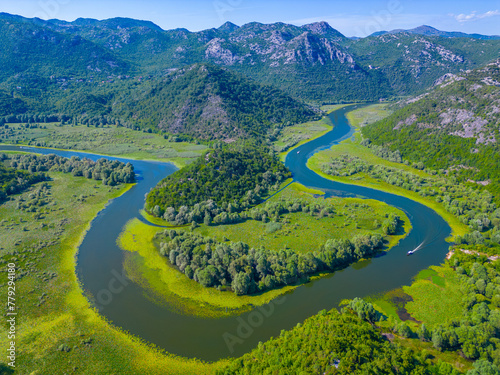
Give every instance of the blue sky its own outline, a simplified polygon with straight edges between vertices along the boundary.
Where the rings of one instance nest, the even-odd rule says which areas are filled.
[[[407,29],[426,24],[442,30],[500,35],[500,0],[328,0],[311,0],[307,1],[291,0],[186,0],[182,1],[160,0],[0,0],[0,11],[30,17],[39,17],[44,19],[55,18],[71,21],[79,17],[102,19],[117,17],[127,17],[152,21],[165,29],[184,27],[192,31],[196,31],[219,26],[227,21],[240,25],[254,21],[264,23],[283,22],[298,25],[323,20],[347,36],[365,36],[380,30]]]

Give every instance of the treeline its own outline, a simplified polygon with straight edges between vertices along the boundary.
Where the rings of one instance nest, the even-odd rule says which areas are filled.
[[[30,154],[22,155],[11,155],[9,162],[10,166],[17,169],[25,170],[31,173],[50,171],[70,173],[74,176],[82,176],[88,179],[101,180],[104,185],[113,186],[120,183],[131,183],[135,181],[135,174],[133,165],[129,163],[126,164],[116,160],[110,160],[102,158],[95,162],[86,158],[82,159],[76,156],[69,158],[62,157],[54,154],[44,155]]]
[[[417,352],[385,339],[375,327],[357,316],[348,309],[340,314],[336,309],[328,312],[324,310],[301,323],[291,330],[282,330],[279,336],[258,344],[257,348],[239,358],[232,360],[222,370],[218,370],[218,375],[249,374],[391,374],[436,375],[456,375],[460,373],[449,364],[439,361],[434,364],[430,361],[426,352]],[[237,341],[227,337],[229,345],[238,345]]]
[[[23,191],[33,184],[46,180],[47,176],[43,173],[33,173],[17,170],[13,168],[7,167],[4,165],[4,161],[8,159],[5,154],[0,154],[0,204],[2,203],[11,195],[19,193]]]
[[[427,178],[419,176],[413,173],[394,168],[381,165],[374,165],[368,164],[361,159],[357,157],[344,154],[332,159],[321,167],[323,172],[335,176],[350,176],[360,173],[364,173],[374,178],[399,187],[415,192],[424,197],[429,197],[437,202],[442,203],[446,210],[459,218],[461,222],[469,226],[471,232],[457,239],[458,243],[471,245],[480,244],[500,248],[500,210],[495,203],[492,194],[486,190],[460,184],[454,176],[445,177],[446,171],[442,170],[438,172],[427,170],[429,174],[434,174],[436,178]]]
[[[93,115],[85,114],[81,115],[59,114],[33,114],[26,113],[22,114],[13,114],[0,117],[0,127],[4,127],[8,128],[10,123],[19,123],[24,124],[28,128],[36,126],[42,126],[42,124],[53,123],[59,123],[62,125],[85,125],[89,126],[102,127],[106,125],[122,126],[134,129],[139,129],[130,122],[108,115]]]
[[[146,210],[159,218],[163,216],[166,220],[181,224],[194,221],[200,223],[206,218],[211,221],[217,215],[224,211],[230,214],[244,210],[259,202],[273,190],[277,190],[281,183],[292,175],[270,150],[262,146],[254,145],[236,145],[208,151],[193,163],[162,180],[148,195],[146,201]]]
[[[418,338],[423,341],[431,342],[434,347],[441,351],[457,351],[467,359],[477,361],[474,365],[474,369],[466,373],[471,375],[490,374],[500,374],[500,366],[500,263],[496,261],[491,263],[485,255],[466,254],[458,250],[454,254],[449,263],[454,269],[460,280],[458,290],[463,294],[462,301],[463,312],[461,317],[442,324],[429,327],[424,322],[414,333],[406,323],[396,323],[393,319],[389,319],[390,328],[401,336],[411,338]]]
[[[299,254],[291,250],[272,251],[262,247],[258,249],[250,248],[246,243],[238,242],[222,243],[210,238],[186,231],[166,230],[156,235],[155,242],[159,243],[160,253],[169,259],[170,263],[187,276],[205,287],[230,288],[238,295],[251,294],[281,286],[293,284],[300,280],[307,280],[310,275],[322,271],[331,271],[345,267],[360,259],[372,256],[383,245],[383,238],[379,235],[357,235],[352,240],[344,239],[330,239],[316,251],[303,254]]]

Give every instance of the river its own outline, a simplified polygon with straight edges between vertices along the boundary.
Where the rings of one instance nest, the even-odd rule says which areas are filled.
[[[98,300],[97,306],[101,314],[115,325],[174,354],[211,361],[230,356],[237,357],[256,347],[259,341],[265,341],[322,310],[336,307],[342,299],[372,295],[410,284],[413,276],[426,267],[441,264],[449,247],[445,240],[451,231],[447,223],[432,210],[407,198],[367,188],[334,182],[321,177],[306,167],[307,160],[317,151],[327,148],[351,136],[353,131],[344,115],[357,106],[351,106],[336,111],[329,115],[335,128],[328,133],[299,147],[288,154],[285,164],[292,171],[294,180],[307,186],[324,190],[328,195],[345,196],[357,196],[384,201],[406,212],[411,221],[413,228],[409,235],[385,255],[362,262],[300,287],[264,306],[236,317],[212,319],[183,315],[149,300],[142,289],[123,275],[124,252],[116,245],[116,241],[128,220],[140,216],[139,212],[143,207],[146,193],[164,177],[177,169],[172,164],[104,157],[133,163],[138,177],[138,183],[122,196],[113,200],[94,220],[79,249],[77,274],[86,292]],[[46,154],[53,153],[68,157],[75,155],[95,160],[103,156],[78,152],[10,146],[0,146],[0,150],[19,150]],[[407,252],[419,247],[419,251],[408,257]]]

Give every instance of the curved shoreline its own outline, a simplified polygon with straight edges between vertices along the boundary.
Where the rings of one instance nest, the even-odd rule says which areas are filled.
[[[452,230],[451,236],[448,238],[449,242],[453,242],[453,237],[460,235],[461,236],[467,232],[467,227],[463,224],[452,214],[445,210],[445,208],[437,202],[426,198],[419,195],[415,192],[406,190],[386,183],[382,181],[376,181],[378,183],[358,181],[354,181],[345,177],[341,177],[329,175],[320,170],[318,166],[312,166],[313,162],[312,157],[307,161],[307,167],[312,171],[320,176],[333,182],[337,182],[346,185],[350,185],[364,187],[404,197],[416,202],[422,204],[431,209],[441,216],[450,226]],[[386,186],[379,186],[381,185],[388,185]]]
[[[325,189],[328,195],[349,196],[363,195],[378,200],[385,201],[396,207],[406,207],[405,212],[414,212],[413,231],[392,250],[385,255],[347,268],[297,288],[293,291],[263,307],[272,313],[263,315],[258,308],[237,317],[210,321],[176,314],[159,307],[144,298],[141,288],[131,283],[119,293],[113,296],[113,301],[98,312],[107,320],[136,336],[179,356],[200,358],[211,361],[230,356],[238,356],[247,352],[258,343],[278,334],[283,329],[289,329],[301,321],[323,309],[330,309],[346,298],[360,297],[407,284],[418,271],[443,260],[448,246],[444,240],[449,233],[449,226],[435,212],[406,198],[355,186],[336,183],[322,178],[306,167],[293,170],[300,175],[298,179],[303,185]],[[129,217],[136,217],[144,202],[144,195],[150,186],[141,181],[125,195],[115,200],[95,218],[95,222],[83,240],[80,248],[78,273],[84,287],[91,295],[96,296],[109,285],[112,270],[123,270],[123,253],[116,245],[116,239]],[[325,135],[300,146],[300,158],[307,157],[307,153],[315,147],[325,148],[324,141],[338,142],[340,131],[340,139],[350,136],[351,130],[345,122],[345,109],[331,113],[339,125]],[[144,168],[144,179],[151,184],[165,175],[167,166],[160,163],[133,162]],[[244,337],[238,335],[242,323],[249,325],[258,315],[260,324],[250,326],[252,332]],[[411,257],[406,257],[406,249],[413,249],[424,241],[428,244]],[[229,348],[224,338],[226,333],[238,338],[238,344]],[[296,157],[299,153],[288,153],[287,162]]]

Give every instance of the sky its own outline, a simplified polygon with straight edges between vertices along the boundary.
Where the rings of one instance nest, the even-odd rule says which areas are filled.
[[[446,31],[458,31],[491,35],[500,35],[500,0],[328,0],[193,0],[174,1],[170,0],[0,0],[0,12],[15,14],[30,18],[37,17],[44,19],[56,18],[68,21],[72,21],[80,17],[102,19],[117,17],[126,17],[152,21],[164,29],[185,28],[191,31],[197,31],[217,27],[228,21],[240,25],[251,22],[271,23],[280,22],[293,24],[298,26],[318,21],[325,21],[345,35],[363,37],[380,30],[409,29],[425,24]]]

